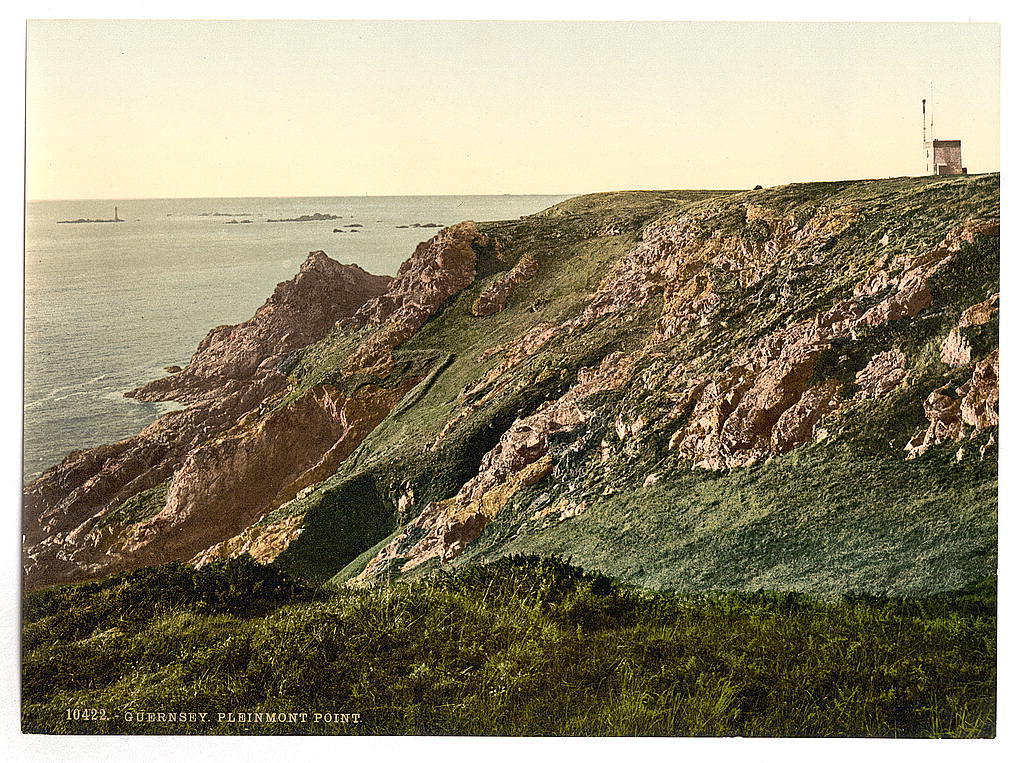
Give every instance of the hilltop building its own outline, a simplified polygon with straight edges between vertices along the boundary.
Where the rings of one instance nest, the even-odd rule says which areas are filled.
[[[962,165],[961,146],[961,140],[930,140],[925,146],[928,165],[928,174],[935,175],[950,175],[967,174],[967,168]]]

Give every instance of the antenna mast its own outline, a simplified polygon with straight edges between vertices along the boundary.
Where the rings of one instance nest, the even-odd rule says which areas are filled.
[[[926,99],[922,99],[922,124],[923,146],[926,157],[926,175],[931,173],[930,167],[927,134],[927,122]]]
[[[933,106],[933,110],[930,117],[930,139],[934,141],[934,105]],[[934,90],[933,85],[934,84],[930,83],[930,94],[929,96],[934,103]]]

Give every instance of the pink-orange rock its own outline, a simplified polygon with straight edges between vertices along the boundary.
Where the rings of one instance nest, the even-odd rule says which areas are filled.
[[[189,556],[242,531],[269,510],[295,497],[298,491],[329,476],[419,379],[413,378],[392,390],[366,384],[347,397],[331,387],[315,388],[294,403],[258,420],[255,424],[208,443],[189,454],[171,482],[165,509],[152,518],[137,526],[118,550],[137,564],[162,562]]]
[[[248,322],[215,328],[202,342],[185,370],[143,386],[131,394],[144,400],[175,400],[189,406],[159,419],[136,436],[119,443],[73,454],[27,488],[25,499],[25,578],[30,587],[75,579],[142,564],[184,558],[238,534],[269,508],[330,473],[419,379],[411,377],[390,391],[367,385],[346,398],[327,388],[311,391],[298,400],[264,415],[263,401],[285,389],[286,379],[276,368],[288,354],[321,338],[343,320],[368,330],[359,348],[349,359],[349,372],[386,367],[396,346],[413,334],[444,302],[475,279],[475,248],[488,243],[471,221],[443,230],[419,247],[395,279],[369,275],[357,267],[338,264],[319,251],[311,254],[293,280],[283,283]],[[106,513],[131,496],[173,476],[166,507],[154,517],[128,529],[112,548],[95,530]]]
[[[950,231],[936,248],[919,254],[905,253],[899,254],[884,252],[854,290],[854,298],[874,296],[889,288],[899,291],[913,292],[919,289],[914,283],[931,277],[951,261],[953,255],[966,244],[973,243],[978,235],[994,236],[999,234],[999,224],[995,222],[972,220],[956,227]]]
[[[955,326],[940,346],[940,357],[943,363],[953,367],[960,367],[968,365],[972,358],[972,349],[970,344],[959,328]]]
[[[718,469],[749,465],[765,456],[798,445],[794,432],[810,437],[817,420],[832,406],[839,389],[829,383],[804,398],[817,361],[834,339],[847,334],[860,318],[856,302],[843,302],[820,314],[777,331],[765,337],[731,363],[722,374],[710,380],[701,380],[700,391],[687,425],[673,436],[670,445],[701,468]],[[795,406],[796,410],[786,415],[786,411]]]
[[[894,257],[884,254],[854,290],[853,299],[843,301],[809,319],[792,324],[763,338],[729,365],[722,373],[691,380],[691,394],[700,389],[694,405],[692,396],[686,394],[673,411],[677,416],[692,404],[693,410],[686,425],[672,436],[670,446],[702,468],[718,469],[749,465],[766,456],[783,451],[814,438],[819,419],[842,404],[837,380],[828,380],[808,390],[808,385],[821,354],[839,337],[855,339],[862,326],[874,326],[915,315],[930,305],[933,297],[927,280],[946,266],[961,247],[978,236],[998,233],[998,224],[970,222],[953,229],[936,248],[920,254]],[[858,399],[876,397],[893,389],[906,375],[906,359],[897,349],[877,356],[856,377],[861,389]],[[938,396],[925,406],[935,417],[931,434],[921,433],[921,439],[931,441],[953,431],[955,424],[944,419],[945,402]],[[880,296],[887,289],[893,292],[863,311],[863,301]],[[836,218],[835,225],[841,227],[852,218]]]
[[[330,258],[322,251],[311,252],[295,277],[278,285],[274,293],[248,321],[232,326],[220,326],[210,331],[198,347],[186,369],[176,374],[153,381],[129,393],[133,397],[146,401],[167,400],[192,403],[211,393],[222,395],[226,390],[231,391],[233,382],[252,383],[255,376],[270,376],[276,378],[275,391],[283,386],[284,378],[275,368],[287,354],[319,340],[341,319],[352,316],[367,300],[384,293],[393,279],[388,276],[371,275],[355,265],[342,265]]]
[[[111,557],[106,531],[98,530],[107,513],[132,496],[172,477],[189,455],[205,443],[256,415],[265,400],[283,390],[287,379],[275,368],[287,354],[322,337],[341,319],[352,316],[367,298],[382,293],[393,279],[368,274],[355,266],[341,265],[319,252],[312,252],[294,279],[281,284],[250,320],[236,326],[215,328],[201,343],[187,369],[139,388],[132,395],[147,400],[174,399],[189,407],[166,414],[133,437],[111,445],[74,453],[24,489],[25,579],[29,587],[74,580],[103,571],[137,564],[133,559]],[[198,541],[206,545],[226,538],[210,536]],[[181,553],[192,553],[200,549],[186,543]],[[229,518],[224,527],[237,531]]]
[[[347,362],[345,373],[370,372],[386,374],[391,365],[392,350],[411,337],[447,300],[473,283],[476,275],[476,248],[488,245],[488,238],[479,232],[471,220],[441,230],[429,240],[418,245],[413,255],[401,265],[398,274],[385,293],[368,301],[351,319],[344,321],[343,325],[368,328],[369,332]]]
[[[246,553],[259,563],[268,565],[301,534],[303,514],[296,514],[278,522],[250,526],[238,535],[215,545],[201,552],[191,559],[189,563],[196,566],[202,566],[216,560],[236,557]]]
[[[397,276],[390,284],[385,293],[368,301],[355,314],[356,325],[379,326],[395,320],[402,322],[421,322],[437,310],[445,300],[463,290],[475,280],[476,253],[475,248],[487,245],[489,239],[480,232],[472,221],[466,221],[440,230],[434,237],[417,246],[412,256],[400,266]]]
[[[1000,297],[997,292],[984,301],[967,308],[962,314],[957,324],[946,338],[940,348],[940,356],[943,362],[954,367],[960,367],[969,364],[972,359],[972,347],[960,329],[983,325],[991,321],[998,309],[996,305]]]
[[[963,312],[957,326],[963,328],[971,326],[978,326],[986,324],[991,321],[998,309],[997,305],[1000,297],[999,293],[995,293],[985,300],[969,307]]]
[[[978,429],[983,429],[997,425],[999,421],[998,411],[999,389],[999,351],[997,348],[976,365],[971,379],[968,383],[957,390],[961,400],[960,415],[965,423]]]
[[[498,278],[486,287],[474,302],[471,308],[471,312],[474,316],[483,317],[491,315],[504,309],[508,299],[515,287],[533,277],[539,271],[539,266],[536,260],[530,254],[524,254],[512,269]]]
[[[549,441],[553,434],[574,429],[585,424],[593,414],[579,405],[583,400],[599,392],[623,386],[632,371],[637,359],[625,353],[614,353],[606,357],[598,367],[580,371],[577,383],[561,397],[527,417],[516,421],[502,436],[497,445],[482,458],[477,475],[467,482],[453,498],[428,504],[407,531],[400,534],[377,555],[354,581],[357,586],[372,581],[397,561],[405,571],[434,558],[447,561],[456,556],[483,531],[516,492],[546,477],[552,469]]]
[[[920,312],[931,305],[933,298],[927,280],[922,276],[910,281],[893,296],[885,299],[870,309],[862,316],[860,323],[870,326],[877,326],[888,321],[892,321],[915,316]]]
[[[807,390],[796,403],[785,410],[779,417],[772,429],[769,449],[770,453],[781,453],[811,440],[817,426],[825,415],[837,409],[841,403],[842,382],[835,380],[828,380]]]
[[[348,395],[333,387],[315,388],[286,406],[247,422],[227,435],[191,452],[173,478],[164,511],[136,527],[119,549],[133,563],[150,563],[191,554],[240,532],[268,510],[291,499],[300,490],[327,477],[421,378],[413,377],[390,389],[364,384]],[[368,331],[341,371],[343,375],[390,368],[392,350],[413,334],[445,301],[469,285],[475,277],[475,248],[488,243],[471,221],[444,229],[420,246],[382,293],[366,302],[347,322]]]
[[[955,397],[948,394],[948,387],[943,387],[931,393],[924,402],[924,411],[929,423],[928,427],[915,435],[905,446],[909,459],[919,456],[935,444],[947,440],[959,440],[966,436],[969,426],[978,431],[998,425],[999,375],[999,350],[997,349],[976,364],[971,379],[955,391]]]
[[[906,377],[906,356],[898,348],[873,356],[867,366],[856,374],[855,380],[861,389],[856,395],[856,399],[875,399],[887,393],[896,387]]]
[[[960,416],[958,400],[946,394],[944,387],[930,393],[924,402],[924,413],[929,422],[927,429],[915,435],[905,447],[908,452],[908,460],[917,457],[934,444],[949,439],[961,439],[963,435],[963,421]]]

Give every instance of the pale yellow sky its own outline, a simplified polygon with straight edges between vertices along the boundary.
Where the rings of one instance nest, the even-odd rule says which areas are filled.
[[[27,194],[30,199],[482,193],[576,193],[627,188],[739,188],[799,181],[918,174],[923,171],[920,101],[934,87],[935,138],[961,138],[964,162],[973,173],[999,170],[999,25],[990,24],[786,24],[650,22],[286,22],[30,21],[27,56]]]

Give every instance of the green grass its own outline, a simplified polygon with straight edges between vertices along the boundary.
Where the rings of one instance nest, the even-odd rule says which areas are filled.
[[[99,526],[116,525],[129,525],[143,521],[160,512],[166,505],[170,482],[166,481],[146,490],[141,491],[127,499],[103,517]]]
[[[516,557],[424,581],[362,591],[310,587],[244,558],[196,571],[174,564],[120,575],[94,583],[35,592],[26,597],[23,684],[23,730],[36,733],[271,734],[675,735],[984,737],[994,735],[994,586],[990,580],[956,592],[915,599],[854,596],[825,600],[789,593],[718,593],[683,595],[650,592],[550,559]],[[360,713],[359,724],[227,722],[217,712],[298,712]],[[127,722],[126,712],[207,712],[207,722]],[[68,721],[68,707],[104,709],[106,720]]]

